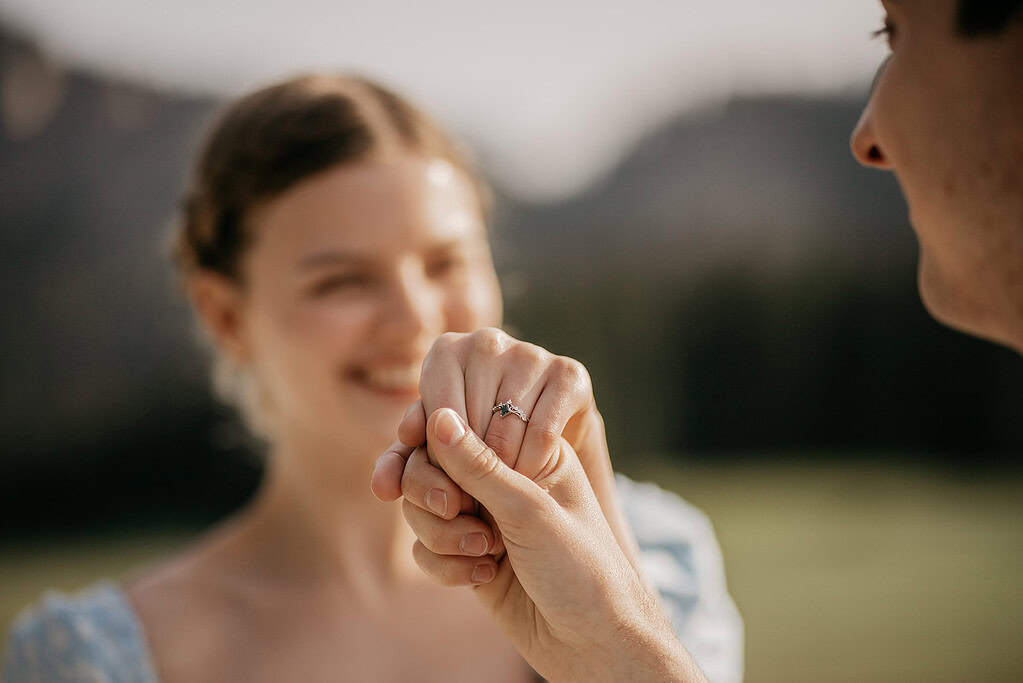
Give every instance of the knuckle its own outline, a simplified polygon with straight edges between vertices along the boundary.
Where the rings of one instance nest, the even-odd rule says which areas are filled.
[[[417,532],[417,537],[421,539],[425,546],[432,551],[440,552],[444,537],[443,530],[441,524],[433,520],[425,520],[424,523],[418,525]]]
[[[411,494],[414,494],[423,488],[423,483],[420,475],[421,471],[420,461],[410,459],[406,464],[401,477],[400,485],[403,495],[407,496]]]
[[[554,362],[555,370],[558,376],[568,383],[578,388],[588,388],[590,384],[590,377],[588,371],[582,363],[572,358],[563,356],[558,356]]]
[[[415,542],[413,546],[413,558],[422,571],[433,580],[442,581],[444,573],[444,567],[441,561],[441,557],[431,551],[420,539]]]
[[[508,463],[508,457],[515,454],[514,450],[517,446],[511,436],[499,428],[501,425],[496,424],[489,429],[485,438],[485,443],[500,457]]]
[[[429,515],[425,514],[413,504],[406,501],[403,507],[403,513],[407,523],[419,543],[432,552],[440,552],[444,540],[443,523]]]
[[[441,334],[434,344],[434,348],[448,348],[458,343],[468,335],[465,333],[453,332],[449,331]]]
[[[454,332],[445,332],[438,337],[432,346],[425,359],[424,366],[439,355],[451,354],[458,346],[464,338],[468,336],[467,334]]]
[[[481,480],[493,476],[501,465],[501,460],[492,448],[488,447],[470,458],[466,464],[466,469],[468,474],[478,480]]]
[[[589,373],[583,364],[573,359],[565,357],[559,357],[552,365],[552,370],[550,376],[552,382],[558,386],[566,398],[571,397],[572,401],[589,402],[592,398],[592,384]]]
[[[556,500],[548,493],[541,489],[537,489],[537,494],[526,499],[516,501],[513,505],[515,523],[522,528],[562,528],[552,524],[552,521],[556,520],[560,507]]]
[[[504,332],[496,328],[483,328],[471,334],[473,349],[478,353],[489,356],[497,356],[504,352],[508,346],[511,338]]]
[[[441,560],[441,575],[440,582],[447,587],[457,587],[463,585],[465,582],[462,577],[461,567],[453,561],[447,560]]]
[[[545,453],[554,453],[556,449],[560,449],[560,444],[561,434],[555,430],[554,425],[547,423],[537,427],[534,433],[534,437]]]
[[[438,582],[445,586],[452,587],[459,586],[465,583],[463,576],[462,564],[456,559],[443,556],[435,555],[433,559],[436,573],[432,574]]]
[[[508,352],[513,355],[514,359],[529,366],[540,366],[544,364],[550,354],[540,347],[535,345],[523,342],[518,342],[511,347]]]

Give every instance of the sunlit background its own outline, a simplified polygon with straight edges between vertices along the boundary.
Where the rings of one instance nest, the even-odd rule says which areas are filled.
[[[0,0],[0,231],[3,280],[0,334],[0,623],[49,588],[76,589],[104,576],[119,576],[179,546],[244,501],[260,474],[239,427],[208,396],[206,370],[186,308],[174,289],[164,244],[191,157],[218,103],[269,79],[317,68],[353,70],[378,78],[424,106],[464,139],[496,189],[495,252],[508,300],[508,325],[520,336],[584,361],[590,369],[618,468],[676,490],[709,513],[722,543],[731,590],[746,621],[748,681],[1013,681],[1023,679],[1023,593],[1022,360],[1015,354],[943,329],[926,316],[915,292],[916,247],[894,179],[856,166],[846,144],[884,46],[870,38],[883,16],[874,0],[692,0],[461,2],[228,1]]]

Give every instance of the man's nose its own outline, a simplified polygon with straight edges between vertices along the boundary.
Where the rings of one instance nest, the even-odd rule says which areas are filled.
[[[853,155],[862,165],[880,170],[892,170],[893,166],[884,152],[876,137],[874,127],[874,117],[876,93],[890,61],[890,56],[879,67],[870,88],[867,103],[851,135],[850,146]]]
[[[884,152],[874,132],[873,114],[872,110],[873,100],[871,100],[865,108],[851,135],[850,145],[853,156],[858,162],[867,167],[879,170],[892,170],[893,166]]]

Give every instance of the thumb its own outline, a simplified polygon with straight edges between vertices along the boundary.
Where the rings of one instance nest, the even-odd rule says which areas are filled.
[[[467,493],[487,508],[497,521],[517,519],[522,512],[535,507],[540,490],[533,481],[512,469],[476,434],[471,430],[454,410],[443,408],[436,411],[430,416],[427,426],[427,450],[432,459],[436,461],[449,477]]]

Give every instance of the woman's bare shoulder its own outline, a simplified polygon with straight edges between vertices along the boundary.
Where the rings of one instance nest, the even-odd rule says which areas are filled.
[[[244,602],[238,594],[240,583],[232,567],[234,532],[229,528],[218,528],[201,537],[193,544],[177,554],[139,572],[124,582],[124,592],[146,636],[152,656],[164,681],[189,680],[192,672],[215,670],[218,659],[231,650],[231,641],[240,638],[239,630],[245,625]]]

